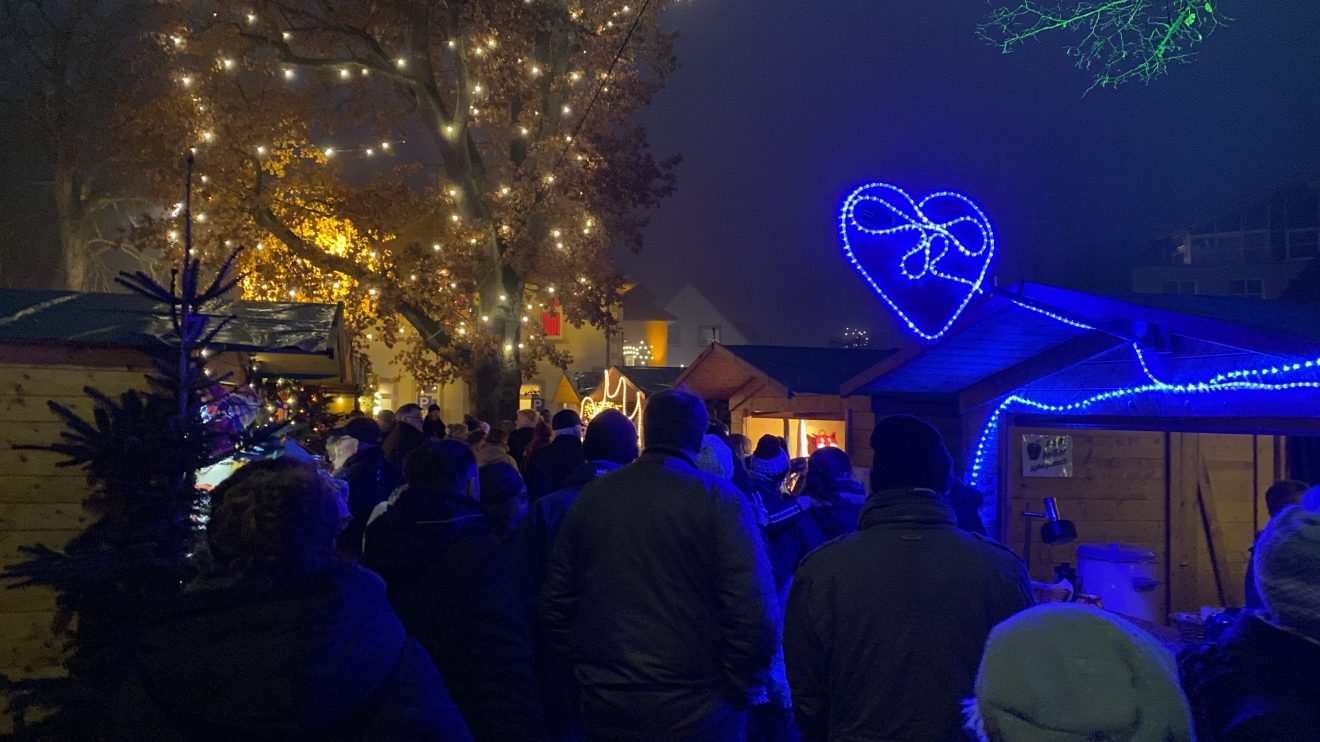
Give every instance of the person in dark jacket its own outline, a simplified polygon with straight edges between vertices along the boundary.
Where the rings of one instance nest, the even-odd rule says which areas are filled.
[[[569,511],[556,537],[541,599],[542,620],[550,642],[571,661],[582,692],[581,710],[588,739],[622,742],[736,740],[741,737],[747,707],[765,700],[764,686],[777,641],[780,615],[763,546],[749,503],[730,483],[699,472],[694,464],[708,420],[703,401],[685,392],[667,389],[648,399],[643,422],[648,446],[639,460],[587,484]]]
[[[425,418],[423,421],[422,430],[424,437],[439,439],[446,437],[447,432],[447,428],[441,416],[441,410],[439,405],[432,403],[427,409]]]
[[[630,420],[618,410],[608,409],[594,415],[587,428],[583,443],[583,451],[586,461],[575,470],[563,488],[537,500],[513,541],[512,550],[533,625],[539,629],[540,624],[536,605],[553,543],[564,518],[586,484],[633,461],[638,457],[637,432]],[[543,640],[543,632],[534,631],[538,682],[548,731],[552,740],[565,742],[582,738],[578,691],[570,666]]]
[[[500,542],[507,544],[527,516],[529,508],[526,486],[516,467],[507,462],[497,461],[479,467],[480,503],[492,535]]]
[[[342,468],[334,474],[336,478],[347,482],[349,489],[348,507],[351,521],[338,538],[338,549],[347,554],[360,555],[362,550],[362,538],[368,518],[376,505],[388,498],[404,482],[400,469],[387,461],[382,447],[379,428],[376,421],[363,417],[353,419],[331,434],[357,439],[357,451],[346,460]]]
[[[580,416],[574,410],[562,410],[553,416],[553,438],[548,445],[527,455],[524,471],[530,498],[534,501],[547,494],[564,486],[571,474],[584,460],[581,441],[583,430]]]
[[[911,416],[891,416],[879,421],[870,438],[874,456],[871,478],[872,493],[863,505],[858,531],[821,546],[798,565],[785,610],[784,648],[795,716],[803,740],[963,740],[961,702],[971,695],[983,645],[992,627],[1033,603],[1030,585],[1023,562],[1005,547],[959,529],[946,495],[952,460],[937,430]]]
[[[540,419],[535,410],[529,409],[522,409],[517,414],[515,421],[515,429],[509,433],[508,446],[509,452],[521,471],[524,466],[527,446],[532,439],[535,426]]]
[[[490,534],[479,503],[478,472],[471,450],[461,441],[445,440],[424,442],[405,462],[406,489],[367,526],[363,562],[385,579],[389,598],[405,627],[421,642],[450,686],[453,697],[478,741],[517,742],[546,739],[532,667],[532,643],[505,551]]]
[[[402,469],[406,457],[427,439],[423,432],[422,410],[418,405],[409,403],[402,406],[395,413],[396,425],[390,434],[385,438],[383,447],[387,461]]]
[[[1288,506],[1300,504],[1303,496],[1309,487],[1306,483],[1295,480],[1280,480],[1266,489],[1265,498],[1268,514],[1271,519]],[[1254,568],[1254,558],[1248,562],[1244,583],[1244,607],[1257,610],[1264,607],[1255,583]]]
[[[813,452],[808,460],[803,491],[794,504],[800,513],[792,519],[786,519],[782,528],[771,527],[767,529],[771,564],[776,576],[776,588],[785,599],[788,581],[800,562],[809,553],[828,541],[856,530],[865,497],[864,486],[853,478],[850,457],[840,448],[826,447]]]
[[[339,509],[328,482],[313,467],[286,459],[249,463],[216,489],[218,505],[208,524],[208,540],[218,571],[160,605],[146,607],[133,658],[111,703],[112,717],[91,736],[110,740],[381,740],[414,739],[467,742],[472,739],[426,652],[406,632],[390,607],[381,578],[332,554]]]
[[[1262,532],[1253,554],[1256,582],[1265,610],[1240,612],[1235,624],[1216,641],[1185,651],[1180,659],[1181,678],[1191,706],[1198,740],[1202,742],[1255,742],[1259,740],[1313,740],[1320,734],[1320,513],[1294,504],[1276,515]]]

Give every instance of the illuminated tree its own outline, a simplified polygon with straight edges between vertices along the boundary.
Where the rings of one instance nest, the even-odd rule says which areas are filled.
[[[537,362],[567,362],[539,332],[541,308],[559,300],[571,322],[610,327],[622,280],[608,258],[615,247],[639,248],[647,209],[671,191],[674,159],[658,161],[649,153],[644,130],[632,120],[673,70],[672,37],[656,23],[661,2],[612,0],[438,3],[421,0],[337,3],[224,2],[160,39],[169,56],[175,94],[140,110],[137,149],[148,163],[170,148],[195,147],[200,175],[199,258],[223,255],[225,244],[206,241],[211,234],[255,246],[244,253],[246,297],[347,302],[349,321],[363,340],[384,339],[424,384],[462,377],[472,382],[479,415],[507,417],[516,409],[519,385]],[[179,231],[176,214],[163,214],[142,226],[162,241]]]
[[[1133,81],[1145,83],[1167,72],[1170,63],[1187,63],[1195,53],[1195,49],[1223,20],[1211,0],[1073,0],[1067,3],[1026,0],[1017,6],[995,8],[988,21],[978,26],[978,34],[1007,54],[1024,43],[1057,32],[1069,32],[1075,40],[1064,48],[1075,60],[1078,68],[1094,74],[1092,87],[1115,87]]]

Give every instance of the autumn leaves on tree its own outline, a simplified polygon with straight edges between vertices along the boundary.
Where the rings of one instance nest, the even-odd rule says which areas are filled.
[[[157,39],[168,53],[171,92],[139,108],[136,150],[164,200],[178,181],[172,168],[152,168],[180,149],[194,149],[199,169],[193,230],[199,259],[218,260],[243,243],[244,297],[274,300],[342,301],[360,341],[380,340],[397,349],[407,368],[424,383],[463,377],[473,383],[480,415],[511,416],[523,377],[535,363],[567,360],[539,332],[542,308],[558,300],[570,321],[610,327],[622,280],[610,261],[612,248],[639,248],[647,210],[672,190],[674,158],[657,161],[633,115],[654,96],[673,67],[672,40],[656,23],[660,2],[437,2],[397,0],[377,3],[223,2],[197,17],[181,17]],[[143,222],[138,238],[177,249],[181,214],[176,211]]]

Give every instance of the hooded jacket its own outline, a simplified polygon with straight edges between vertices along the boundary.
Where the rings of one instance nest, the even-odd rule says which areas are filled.
[[[113,715],[103,730],[106,740],[280,740],[284,739],[375,740],[413,739],[466,741],[472,739],[426,653],[405,631],[389,606],[379,577],[349,563],[336,563],[292,588],[258,581],[180,594],[152,612],[140,633],[132,664],[111,706]]]
[[[676,739],[692,737],[703,724],[764,697],[764,684],[777,643],[780,614],[761,537],[747,499],[728,482],[699,472],[689,454],[651,447],[637,461],[587,484],[568,513],[555,539],[541,600],[542,620],[551,643],[572,662],[583,693],[582,712],[589,733],[604,739]]]
[[[1218,640],[1184,651],[1180,658],[1180,675],[1191,706],[1198,740],[1202,742],[1255,742],[1259,740],[1314,740],[1320,728],[1320,642],[1269,623],[1261,613],[1244,612],[1230,629]]]
[[[993,626],[1033,603],[1030,585],[1022,561],[1005,547],[959,529],[948,499],[928,489],[900,489],[873,493],[862,508],[858,531],[823,545],[800,563],[791,586],[786,610],[784,649],[795,714],[803,740],[963,740],[961,701],[971,696],[984,642]]]
[[[526,456],[524,467],[524,476],[527,483],[529,498],[533,501],[564,486],[575,469],[585,461],[581,441],[576,435],[566,434],[556,436],[550,443]]]
[[[353,555],[361,555],[363,535],[368,518],[375,506],[389,497],[404,481],[398,467],[386,461],[384,449],[379,445],[359,450],[346,461],[335,477],[349,483],[348,507],[351,517],[349,524],[340,535],[337,542],[340,550]]]
[[[544,729],[533,676],[531,638],[503,547],[490,536],[479,504],[467,497],[409,487],[367,527],[364,563],[385,578],[388,596],[405,627],[421,642],[450,686],[453,697],[478,742],[488,740],[525,742],[544,739]]]

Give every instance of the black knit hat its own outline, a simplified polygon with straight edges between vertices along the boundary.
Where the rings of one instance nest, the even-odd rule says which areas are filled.
[[[569,409],[556,412],[552,419],[552,430],[559,430],[576,427],[581,425],[581,419],[578,413],[573,410]]]
[[[330,437],[352,437],[361,443],[378,444],[382,438],[380,426],[372,418],[358,417],[350,420],[344,425],[329,432]]]
[[[924,421],[910,415],[893,415],[880,420],[872,432],[870,440],[874,456],[871,472],[871,491],[907,487],[920,487],[943,493],[948,489],[952,460],[939,431]]]
[[[583,444],[583,455],[586,460],[606,460],[622,465],[630,463],[638,457],[637,432],[632,422],[620,411],[613,409],[606,409],[596,414],[591,420],[587,428]]]

